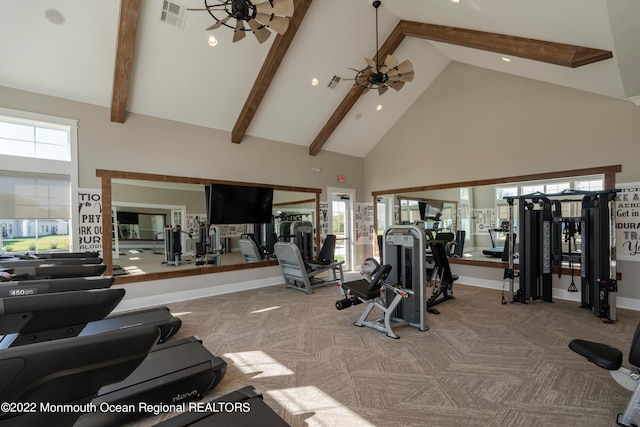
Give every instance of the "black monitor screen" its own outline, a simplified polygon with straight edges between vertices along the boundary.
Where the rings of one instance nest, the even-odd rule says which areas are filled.
[[[206,202],[208,209],[208,218],[209,224],[233,224],[256,223],[268,223],[272,222],[273,188],[220,184],[211,184],[205,191]]]

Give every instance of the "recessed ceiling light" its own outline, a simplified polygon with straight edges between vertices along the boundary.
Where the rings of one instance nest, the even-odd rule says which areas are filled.
[[[511,62],[511,59],[507,57],[502,57],[501,59],[505,62]]]
[[[379,104],[378,106],[377,104],[376,110],[379,111],[383,108],[381,104]]]
[[[215,36],[211,35],[210,35],[208,39],[208,44],[213,47],[217,46],[218,42],[217,38]]]
[[[318,85],[319,82],[317,78],[313,78],[311,82],[312,85],[314,86]]]
[[[63,25],[65,22],[65,18],[63,14],[57,10],[55,9],[48,9],[45,13],[46,18],[51,22],[54,24],[59,25]]]
[[[458,3],[461,1],[459,0],[450,0],[454,3]]]

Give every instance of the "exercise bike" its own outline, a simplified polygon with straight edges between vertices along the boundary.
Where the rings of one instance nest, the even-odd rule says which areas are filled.
[[[623,354],[620,350],[606,344],[577,339],[572,340],[569,344],[569,348],[573,351],[583,356],[589,361],[604,369],[608,370],[615,381],[628,390],[633,392],[631,397],[623,413],[617,415],[616,424],[623,427],[639,427],[640,421],[640,323],[636,329],[633,337],[629,355],[629,363],[634,366],[630,369],[622,367]]]

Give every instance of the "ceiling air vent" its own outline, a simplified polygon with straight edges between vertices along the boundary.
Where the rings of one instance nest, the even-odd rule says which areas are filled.
[[[185,11],[186,9],[182,6],[172,2],[168,1],[163,1],[163,6],[161,16],[161,21],[169,24],[183,30],[185,21]]]
[[[339,83],[341,82],[342,78],[336,75],[334,75],[330,82],[329,81],[328,87],[332,89],[336,89]]]

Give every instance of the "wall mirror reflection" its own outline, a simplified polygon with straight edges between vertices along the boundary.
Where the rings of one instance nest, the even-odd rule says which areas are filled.
[[[391,225],[406,224],[414,224],[423,227],[432,238],[438,231],[453,232],[456,239],[461,239],[459,232],[464,232],[464,240],[455,242],[461,251],[451,255],[458,259],[452,262],[503,262],[502,252],[507,238],[506,226],[509,219],[507,202],[504,196],[515,196],[539,192],[547,194],[555,194],[568,189],[587,191],[596,191],[613,188],[615,184],[615,173],[620,171],[618,166],[567,171],[544,174],[474,182],[464,182],[456,184],[447,184],[422,187],[373,192],[376,211],[376,228],[378,236],[382,236],[385,229]],[[563,203],[563,216],[580,216],[580,201]],[[517,207],[514,211],[514,232],[518,230]]]
[[[317,245],[315,235],[319,189],[213,181],[176,177],[162,177],[113,171],[98,171],[103,180],[103,210],[111,213],[110,218],[102,220],[112,229],[110,240],[105,234],[103,248],[105,263],[112,267],[112,273],[120,283],[247,268],[278,264],[273,252],[274,242],[287,238],[291,231],[291,224],[303,222],[309,226],[309,244],[312,251]],[[130,179],[131,174],[142,179]]]

